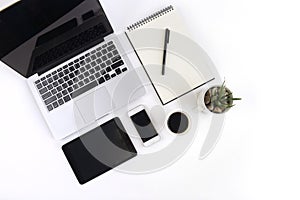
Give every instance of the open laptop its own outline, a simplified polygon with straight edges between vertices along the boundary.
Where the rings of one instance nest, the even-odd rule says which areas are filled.
[[[98,0],[70,0],[66,1],[56,0],[23,0],[15,3],[0,12],[0,59],[7,65],[26,78],[31,91],[55,139],[62,139],[76,132],[109,113],[144,95],[146,90],[140,88],[142,83],[135,72],[131,62],[124,49],[130,44],[127,38],[115,35],[107,17]],[[131,94],[139,88],[140,89],[133,98]]]

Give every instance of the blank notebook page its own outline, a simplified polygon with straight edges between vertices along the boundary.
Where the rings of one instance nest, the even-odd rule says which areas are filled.
[[[178,12],[171,6],[170,6],[128,27],[127,34],[145,69],[162,103],[165,104],[198,87],[214,77],[209,75],[207,76],[202,71],[199,71],[199,66],[195,66],[190,59],[191,55],[196,56],[201,56],[201,54],[197,55],[194,51],[195,48],[191,48],[187,45],[187,41],[191,42],[188,31],[182,18]],[[168,51],[166,63],[166,75],[162,77],[162,65],[165,34],[165,29],[167,28],[171,29],[170,37],[170,41],[168,45]]]

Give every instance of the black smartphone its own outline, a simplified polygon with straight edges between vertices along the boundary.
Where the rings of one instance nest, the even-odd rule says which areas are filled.
[[[156,142],[160,140],[160,137],[155,129],[155,128],[152,123],[143,106],[140,106],[134,109],[129,112],[129,115],[136,129],[140,136],[144,146],[149,146]]]

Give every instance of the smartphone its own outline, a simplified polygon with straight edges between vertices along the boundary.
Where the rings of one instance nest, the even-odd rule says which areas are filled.
[[[149,117],[146,111],[143,106],[140,106],[134,109],[129,112],[129,115],[139,135],[140,136],[144,146],[148,147],[149,146],[160,140],[160,136],[158,134]]]

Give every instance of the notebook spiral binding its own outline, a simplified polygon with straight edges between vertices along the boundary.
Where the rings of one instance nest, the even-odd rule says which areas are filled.
[[[127,27],[128,32],[129,31],[132,31],[143,26],[148,23],[168,13],[174,10],[173,5],[172,7],[171,5],[151,15],[150,16],[143,19]]]

